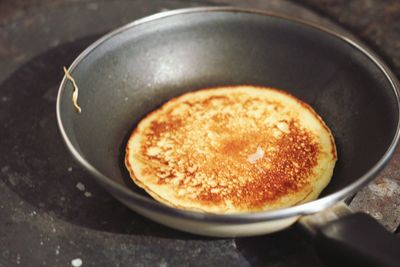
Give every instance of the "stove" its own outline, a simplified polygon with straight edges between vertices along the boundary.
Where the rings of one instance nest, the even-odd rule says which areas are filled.
[[[233,239],[210,238],[183,233],[160,225],[133,212],[114,199],[74,162],[62,141],[56,124],[55,103],[59,84],[63,76],[62,66],[68,66],[79,53],[104,33],[138,18],[161,11],[178,8],[209,5],[226,5],[229,1],[173,1],[151,0],[125,1],[121,0],[65,1],[58,0],[30,10],[0,24],[0,267],[15,266],[204,266],[324,266],[316,254],[311,244],[296,227],[274,234],[265,236]],[[353,209],[366,211],[379,220],[391,231],[395,231],[400,221],[400,185],[396,178],[400,176],[400,156],[398,151],[389,165],[376,181],[359,192],[352,200],[350,205]],[[272,10],[300,17],[341,30],[329,20],[299,5],[285,1],[232,1],[236,5]]]

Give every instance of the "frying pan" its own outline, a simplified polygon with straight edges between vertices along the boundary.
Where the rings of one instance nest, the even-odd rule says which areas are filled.
[[[133,210],[151,219],[174,228],[198,234],[214,236],[246,236],[270,233],[283,229],[298,221],[313,234],[322,254],[332,252],[351,257],[364,265],[399,266],[400,242],[395,236],[388,233],[372,218],[359,213],[351,214],[342,201],[368,183],[389,160],[399,140],[399,104],[398,85],[394,76],[376,55],[363,45],[351,38],[312,24],[284,16],[257,11],[226,8],[196,8],[164,12],[133,22],[106,35],[87,48],[68,68],[79,87],[79,103],[83,113],[76,112],[71,102],[72,86],[65,77],[61,82],[57,102],[57,118],[62,137],[74,157],[110,193]],[[254,213],[223,215],[186,211],[172,208],[155,201],[132,183],[123,163],[125,145],[129,135],[141,118],[168,100],[185,92],[211,87],[244,84],[259,85],[284,89],[311,105],[331,128],[337,144],[338,159],[332,180],[318,200],[284,209]]]

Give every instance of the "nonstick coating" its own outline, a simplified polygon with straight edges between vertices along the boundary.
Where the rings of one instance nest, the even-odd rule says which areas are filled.
[[[70,69],[79,86],[79,103],[83,110],[81,114],[76,113],[70,100],[72,88],[69,82],[64,84],[67,90],[61,90],[59,97],[59,120],[72,145],[86,161],[108,178],[141,194],[146,195],[131,182],[123,164],[124,148],[129,135],[141,118],[171,98],[188,91],[224,85],[258,85],[278,88],[288,91],[312,106],[332,130],[338,150],[338,159],[332,180],[321,196],[326,196],[346,187],[367,173],[385,154],[395,138],[399,118],[398,101],[393,85],[383,71],[364,53],[342,39],[305,24],[280,17],[246,12],[220,11],[187,12],[153,19],[126,28],[97,44],[95,48],[81,57],[79,64]]]

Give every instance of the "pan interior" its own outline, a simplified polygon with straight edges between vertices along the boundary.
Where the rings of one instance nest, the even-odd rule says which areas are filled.
[[[312,106],[332,130],[338,148],[338,160],[332,180],[322,195],[327,195],[345,187],[367,172],[382,156],[388,148],[395,134],[398,120],[398,112],[396,98],[390,83],[381,70],[364,54],[343,40],[308,26],[281,18],[248,13],[219,11],[186,13],[157,19],[121,31],[100,44],[82,59],[72,72],[80,89],[79,102],[83,110],[81,114],[76,113],[71,102],[71,84],[67,84],[61,95],[60,109],[61,121],[72,143],[86,160],[106,176],[139,192],[130,180],[123,164],[124,150],[128,136],[141,118],[171,98],[188,91],[223,85],[259,85],[279,88],[288,91]]]

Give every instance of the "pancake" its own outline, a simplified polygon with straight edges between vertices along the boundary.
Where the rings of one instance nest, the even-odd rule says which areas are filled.
[[[172,207],[188,210],[221,214],[263,211],[287,207],[316,199],[331,179],[337,156],[333,137],[328,127],[311,107],[288,93],[276,89],[250,86],[234,86],[200,90],[187,93],[171,100],[141,120],[129,138],[126,148],[125,164],[133,181],[155,199]]]

